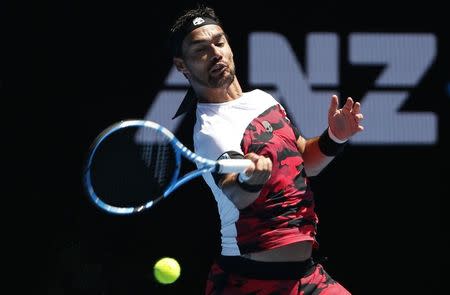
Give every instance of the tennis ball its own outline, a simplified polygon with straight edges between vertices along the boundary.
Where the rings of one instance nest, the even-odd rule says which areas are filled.
[[[159,283],[166,284],[170,284],[176,281],[180,275],[181,269],[179,263],[173,258],[167,257],[165,257],[160,259],[155,263],[154,268],[154,274],[155,278]]]

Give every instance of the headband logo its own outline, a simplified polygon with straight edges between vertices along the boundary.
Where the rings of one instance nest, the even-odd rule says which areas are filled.
[[[196,26],[201,24],[205,22],[205,20],[203,18],[199,17],[195,18],[193,21],[193,25],[197,25]]]

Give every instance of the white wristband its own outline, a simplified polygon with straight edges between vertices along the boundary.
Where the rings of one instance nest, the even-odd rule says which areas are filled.
[[[343,140],[341,140],[336,137],[332,132],[330,127],[328,127],[328,134],[330,138],[334,141],[339,144],[346,142],[349,139]]]

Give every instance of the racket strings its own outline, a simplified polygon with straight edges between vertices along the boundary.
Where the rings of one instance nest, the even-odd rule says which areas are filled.
[[[171,169],[172,168],[170,164],[174,160],[173,152],[174,154],[173,148],[167,143],[165,144],[146,144],[142,149],[142,157],[147,166],[150,170],[150,174],[157,180],[161,187],[167,186],[170,181],[172,176]]]
[[[99,198],[108,204],[119,207],[139,207],[161,196],[170,183],[175,170],[175,152],[169,141],[152,129],[141,127],[127,127],[110,134],[98,147],[90,167],[90,172],[93,189]]]
[[[169,145],[166,145],[162,146],[158,146],[158,159],[157,163],[158,170],[155,176],[159,179],[160,183],[168,183],[169,179],[167,179],[171,176],[168,172],[167,174],[169,166],[165,164],[170,162],[171,152],[172,154],[172,149]]]

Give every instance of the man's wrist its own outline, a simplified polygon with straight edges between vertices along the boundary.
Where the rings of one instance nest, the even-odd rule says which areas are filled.
[[[240,173],[237,178],[236,181],[240,188],[248,192],[257,192],[261,191],[264,185],[264,184],[253,185],[246,182],[247,178],[241,173]]]
[[[339,144],[341,143],[345,143],[348,139],[342,140],[336,137],[332,132],[330,127],[328,127],[328,134],[332,140]]]
[[[330,128],[328,127],[322,134],[319,138],[318,143],[320,151],[325,155],[331,157],[333,157],[340,153],[348,142],[347,140],[343,141],[339,139],[332,133]]]

